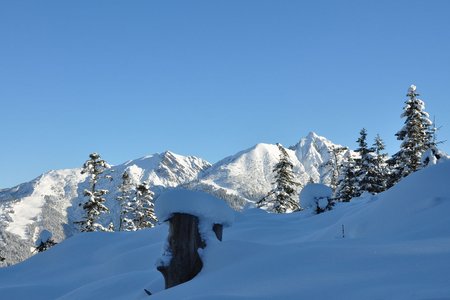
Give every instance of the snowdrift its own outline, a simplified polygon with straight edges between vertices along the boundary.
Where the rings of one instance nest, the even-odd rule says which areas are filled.
[[[211,244],[203,253],[204,267],[200,274],[191,281],[168,290],[163,290],[163,279],[153,265],[159,256],[168,231],[165,225],[133,233],[88,233],[75,236],[49,250],[15,266],[0,269],[0,299],[149,299],[144,292],[144,287],[154,293],[150,299],[379,299],[450,299],[450,162],[445,162],[412,174],[390,190],[377,196],[366,196],[336,205],[332,211],[315,216],[311,210],[285,215],[269,214],[257,209],[236,213],[234,226],[224,229],[224,242]]]

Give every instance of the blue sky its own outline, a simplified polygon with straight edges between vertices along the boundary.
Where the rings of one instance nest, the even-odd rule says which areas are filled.
[[[31,179],[48,170],[81,166],[90,152],[97,151],[112,165],[167,149],[180,154],[199,156],[213,162],[260,142],[294,144],[311,130],[338,143],[354,147],[360,129],[365,126],[371,140],[377,132],[385,141],[391,154],[399,148],[394,135],[402,126],[401,114],[407,88],[412,83],[416,84],[429,112],[442,127],[438,137],[446,141],[450,135],[450,103],[448,93],[450,85],[450,1],[138,1],[0,1],[0,8],[0,187],[8,187]],[[441,147],[450,150],[448,143]]]

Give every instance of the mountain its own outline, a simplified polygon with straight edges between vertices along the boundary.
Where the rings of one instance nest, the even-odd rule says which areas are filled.
[[[253,147],[226,158],[218,162],[211,167],[200,173],[198,179],[188,184],[188,188],[206,191],[219,197],[227,200],[231,206],[238,209],[243,207],[248,203],[257,201],[267,194],[270,190],[274,181],[273,167],[279,162],[280,152],[277,146],[272,144],[265,144],[261,143]],[[311,179],[315,182],[319,182],[329,184],[331,179],[330,166],[325,165],[330,159],[330,152],[333,147],[343,147],[334,143],[312,132],[303,138],[295,145],[286,149],[291,161],[294,166],[294,172],[299,183],[303,186]],[[346,152],[343,152],[338,159],[341,160]]]
[[[69,169],[47,172],[30,182],[19,185],[13,188],[0,191],[0,249],[7,249],[2,252],[10,263],[21,261],[29,257],[35,241],[43,229],[51,231],[55,240],[59,242],[79,231],[72,223],[81,219],[84,214],[80,204],[84,202],[83,191],[89,187],[89,181],[86,175],[81,175],[81,169]],[[113,167],[105,173],[111,176],[112,180],[101,180],[97,187],[110,190],[106,203],[112,212],[101,221],[105,224],[111,222],[118,223],[119,209],[116,199],[117,188],[121,183],[121,177],[124,171],[128,170],[134,182],[148,181],[155,191],[159,191],[164,188],[177,186],[193,180],[199,172],[209,167],[209,163],[204,160],[192,156],[186,157],[168,151],[161,154],[155,154],[121,164]]]
[[[224,228],[222,242],[212,242],[200,253],[204,264],[201,273],[190,281],[165,291],[163,277],[156,269],[155,263],[160,256],[168,233],[168,226],[164,225],[142,231],[107,233],[99,232],[80,234],[20,264],[0,269],[0,294],[3,299],[61,299],[69,300],[106,299],[115,300],[128,299],[220,299],[224,300],[261,299],[315,299],[319,300],[338,299],[354,300],[365,299],[388,299],[405,300],[450,299],[450,187],[448,180],[450,173],[450,161],[421,170],[405,178],[390,190],[375,196],[367,195],[347,203],[339,203],[330,211],[317,215],[310,209],[290,214],[271,214],[254,208],[235,213],[235,220],[231,227]],[[154,294],[149,298],[143,289],[150,290]]]
[[[168,151],[133,160],[113,167],[104,174],[111,176],[112,180],[101,180],[97,187],[109,190],[106,203],[110,210],[110,214],[102,216],[101,222],[106,225],[112,222],[117,226],[119,217],[119,208],[116,198],[122,175],[125,170],[129,172],[134,183],[148,181],[152,189],[157,195],[166,188],[180,186],[191,189],[204,191],[223,199],[234,209],[239,210],[263,197],[271,189],[274,179],[273,168],[279,159],[280,151],[276,145],[268,144],[260,144],[226,158],[212,165],[202,159],[190,156],[181,156]],[[51,231],[58,242],[79,232],[72,223],[79,220],[85,215],[81,207],[84,202],[83,191],[89,187],[88,176],[80,174],[81,169],[49,171],[32,181],[13,188],[0,190],[0,249],[8,249],[3,251],[9,262],[17,262],[28,258],[35,242],[43,228]],[[295,145],[286,149],[294,166],[294,171],[299,182],[304,186],[311,178],[316,182],[330,183],[330,167],[325,164],[330,159],[329,150],[338,146],[323,137],[311,133]]]

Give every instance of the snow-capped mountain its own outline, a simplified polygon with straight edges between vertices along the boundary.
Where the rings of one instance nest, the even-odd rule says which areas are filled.
[[[148,181],[152,189],[157,195],[165,188],[182,185],[186,188],[205,191],[225,200],[238,211],[248,204],[258,200],[270,190],[274,180],[273,167],[279,160],[280,152],[277,146],[272,144],[259,144],[253,147],[226,158],[212,165],[201,158],[181,156],[168,151],[161,154],[156,154],[130,161],[110,168],[105,174],[111,176],[112,180],[100,180],[97,187],[109,190],[106,203],[111,211],[100,220],[105,226],[111,222],[117,225],[119,217],[119,208],[116,198],[123,173],[126,169],[135,183]],[[85,215],[81,205],[86,200],[83,196],[83,190],[89,188],[89,179],[80,173],[81,169],[49,171],[32,181],[13,188],[0,190],[0,249],[14,249],[10,251],[4,251],[9,262],[18,262],[30,256],[30,251],[43,228],[51,231],[55,240],[60,241],[79,231],[73,224]],[[326,164],[330,157],[329,150],[337,145],[311,132],[307,137],[303,138],[295,145],[286,150],[293,164],[297,179],[303,186],[309,181],[329,183],[329,168]]]
[[[81,219],[84,213],[80,204],[84,202],[83,191],[89,187],[89,181],[86,175],[81,175],[81,169],[74,169],[51,171],[44,174],[30,182],[19,185],[13,188],[0,191],[0,249],[5,248],[9,250],[5,252],[8,262],[18,262],[30,256],[30,251],[43,228],[52,231],[54,240],[58,242],[78,232],[73,223]],[[117,188],[121,183],[121,177],[124,171],[128,170],[134,182],[148,181],[155,191],[165,188],[178,186],[196,178],[199,172],[209,167],[209,163],[204,160],[192,156],[186,157],[168,151],[161,154],[156,154],[137,159],[113,167],[105,173],[111,176],[112,180],[100,180],[98,186],[111,192],[106,196],[111,213],[106,216],[102,223],[113,222],[117,224],[117,219],[119,214],[116,199]]]
[[[253,147],[226,158],[218,162],[208,169],[200,174],[198,179],[188,185],[190,188],[197,189],[209,192],[219,197],[227,199],[231,206],[238,208],[242,208],[246,202],[253,202],[259,200],[271,189],[274,178],[273,168],[280,158],[280,152],[277,146],[272,144],[258,144]],[[296,145],[286,149],[292,163],[293,163],[297,181],[303,186],[311,179],[315,182],[330,183],[330,167],[325,165],[330,158],[330,152],[333,147],[341,147],[324,138],[319,136],[312,131],[306,137],[301,139]],[[346,153],[345,152],[340,155],[340,159]]]

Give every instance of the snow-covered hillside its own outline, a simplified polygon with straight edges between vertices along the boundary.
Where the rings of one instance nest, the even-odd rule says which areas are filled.
[[[80,173],[81,169],[70,169],[66,170],[51,171],[42,175],[34,180],[11,189],[1,190],[0,195],[0,249],[7,249],[2,251],[8,262],[12,263],[20,261],[30,256],[32,247],[40,232],[44,229],[51,231],[55,240],[60,241],[76,233],[77,229],[73,226],[73,222],[80,220],[84,213],[79,204],[84,201],[83,192],[89,185],[87,176]],[[192,180],[197,177],[199,172],[211,166],[209,163],[199,158],[181,156],[168,151],[161,154],[155,154],[131,161],[112,167],[107,173],[112,176],[112,181],[106,180],[99,181],[99,187],[111,190],[107,197],[107,205],[112,212],[104,217],[103,223],[107,224],[112,221],[117,225],[119,213],[116,198],[117,188],[121,183],[121,177],[125,169],[129,171],[134,182],[148,181],[155,191],[168,187],[174,187]]]
[[[273,167],[279,160],[280,152],[277,146],[272,144],[260,144],[226,158],[211,166],[208,162],[199,158],[181,156],[168,151],[161,154],[155,154],[114,166],[107,174],[112,177],[112,181],[100,180],[98,187],[110,190],[106,204],[110,210],[110,214],[104,216],[102,221],[105,226],[111,222],[118,224],[119,208],[116,199],[118,187],[121,183],[122,172],[127,169],[135,183],[148,180],[153,191],[159,194],[164,188],[182,185],[190,189],[205,191],[225,200],[236,210],[240,210],[250,202],[258,200],[270,190],[274,180]],[[61,241],[77,232],[72,223],[81,219],[84,214],[80,204],[84,202],[83,192],[89,185],[87,177],[80,174],[80,169],[51,171],[28,183],[22,184],[14,188],[0,191],[0,250],[3,249],[8,262],[13,263],[23,260],[31,255],[31,250],[41,230],[46,229],[52,232],[56,241]],[[286,150],[293,162],[297,180],[304,185],[312,178],[316,182],[328,183],[330,179],[329,168],[324,165],[329,159],[329,150],[336,145],[323,137],[311,133],[306,137],[301,139],[299,143]]]
[[[168,290],[163,290],[163,279],[154,266],[167,235],[167,225],[161,225],[152,229],[135,232],[107,233],[89,233],[77,235],[47,251],[17,265],[0,269],[0,296],[7,299],[149,299],[143,288],[153,291],[152,299],[353,299],[448,299],[450,294],[450,188],[447,181],[450,176],[450,162],[445,162],[417,172],[406,178],[393,188],[379,195],[355,199],[349,203],[340,203],[331,211],[315,216],[310,210],[284,215],[272,214],[256,209],[237,212],[233,226],[225,229],[223,242],[214,243],[203,252],[204,267],[200,274],[191,281]]]

